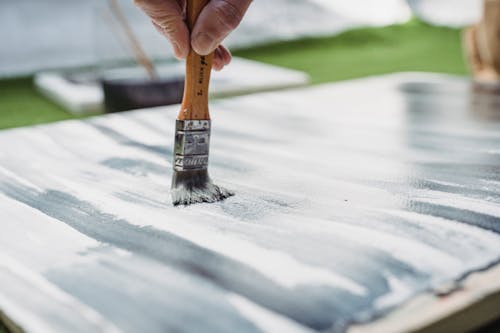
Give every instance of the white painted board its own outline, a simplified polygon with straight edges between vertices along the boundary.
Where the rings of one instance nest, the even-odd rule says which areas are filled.
[[[211,104],[213,119],[210,172],[215,182],[234,190],[237,195],[220,203],[173,208],[169,200],[174,122],[178,106],[102,116],[83,121],[70,121],[0,132],[0,254],[0,309],[28,332],[280,332],[345,331],[351,323],[369,322],[423,293],[450,287],[469,273],[489,267],[500,260],[500,126],[496,99],[472,94],[466,79],[432,74],[400,74],[307,88],[218,100]]]

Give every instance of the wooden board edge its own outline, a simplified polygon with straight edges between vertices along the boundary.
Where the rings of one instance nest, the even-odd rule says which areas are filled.
[[[369,323],[351,326],[347,333],[396,333],[409,332],[422,333],[467,332],[485,325],[500,318],[500,264],[485,271],[473,273],[463,281],[459,289],[445,296],[440,296],[430,293],[426,293],[416,297],[382,317]],[[25,333],[25,331],[0,310],[0,321],[7,329],[7,333]]]
[[[417,296],[388,314],[372,322],[353,326],[349,329],[347,333],[372,333],[377,332],[394,333],[413,332],[417,333],[469,332],[500,318],[500,263],[489,269],[471,274],[462,281],[458,289],[444,296],[439,296],[430,292]]]
[[[0,311],[0,325],[2,325],[7,331],[7,333],[25,333],[25,331],[18,325],[13,321],[1,310]]]

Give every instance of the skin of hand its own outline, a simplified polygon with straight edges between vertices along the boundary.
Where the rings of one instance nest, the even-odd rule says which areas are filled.
[[[252,0],[210,0],[199,16],[190,34],[185,21],[186,15],[186,0],[134,0],[135,4],[140,8],[149,16],[157,30],[169,39],[174,49],[174,55],[179,59],[185,59],[191,46],[198,54],[205,55],[215,51],[213,65],[214,70],[220,70],[231,61],[231,54],[228,49],[221,45],[222,42],[239,24],[247,10]]]

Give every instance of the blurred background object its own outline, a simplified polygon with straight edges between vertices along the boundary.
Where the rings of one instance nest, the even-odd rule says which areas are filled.
[[[141,42],[137,37],[118,1],[119,0],[107,0],[108,8],[100,11],[102,24],[103,26],[107,25],[114,33],[115,40],[120,40],[133,56],[135,63],[135,68],[144,72],[144,74],[138,73],[134,76],[130,76],[130,71],[125,75],[117,77],[109,77],[106,72],[101,70],[99,77],[104,98],[104,110],[107,112],[115,112],[180,103],[183,93],[184,80],[182,75],[168,76],[160,76],[154,63],[144,50]],[[112,56],[106,63],[111,63],[120,64]],[[113,38],[104,44],[108,46]]]
[[[109,13],[102,13],[107,6],[107,1],[95,0],[82,1],[70,0],[49,0],[41,2],[34,0],[24,0],[22,1],[1,1],[0,6],[0,38],[5,42],[0,55],[0,76],[15,76],[32,74],[42,69],[61,68],[71,68],[77,66],[95,66],[100,61],[122,59],[125,53],[130,59],[130,54],[117,40],[111,26],[102,20],[109,20]],[[144,45],[150,55],[154,57],[164,57],[171,53],[160,35],[151,31],[151,24],[142,13],[135,8],[132,1],[120,1],[126,14],[138,37]]]
[[[160,35],[153,29],[150,21],[144,17],[127,16],[127,12],[138,13],[137,7],[130,7],[130,3],[126,3],[115,0],[107,0],[100,3],[96,8],[96,21],[93,39],[95,43],[95,63],[75,69],[41,71],[35,74],[34,79],[36,88],[49,99],[71,113],[82,115],[97,112],[114,112],[179,103],[182,97],[184,81],[184,64],[176,60],[166,51],[163,55],[147,46],[153,35],[155,40]],[[212,96],[225,96],[304,85],[309,82],[309,77],[302,72],[236,59],[230,68],[221,73],[214,73],[212,88]],[[141,34],[134,23],[142,19],[144,26],[148,27],[148,31]],[[169,51],[169,44],[161,37],[161,44]]]
[[[482,9],[482,0],[346,0],[340,1],[318,0],[255,0],[240,26],[225,42],[237,57],[269,64],[260,68],[258,63],[237,60],[223,72],[214,74],[213,92],[216,97],[303,85],[309,82],[314,84],[401,71],[422,71],[464,75],[468,72],[462,54],[460,39],[461,28],[479,20]],[[89,113],[102,112],[103,90],[97,87],[102,78],[124,75],[137,79],[146,76],[143,67],[139,66],[122,27],[110,11],[107,1],[97,0],[78,1],[74,0],[0,1],[0,37],[3,43],[0,53],[0,128],[25,125],[70,118]],[[119,0],[120,5],[131,29],[147,55],[162,74],[174,79],[182,75],[182,64],[175,60],[169,44],[153,27],[149,19],[130,0]],[[33,76],[37,87],[49,100],[41,96],[33,87]],[[246,81],[240,77],[253,77]],[[77,115],[66,114],[70,111]]]
[[[482,0],[406,0],[415,16],[430,24],[442,26],[459,27],[463,27],[475,23],[480,19],[482,11]]]
[[[464,48],[466,52],[468,63],[476,83],[482,85],[481,89],[486,89],[494,91],[500,91],[500,0],[484,0],[483,14],[480,20],[475,24],[465,30],[463,36]]]
[[[102,7],[106,2],[99,0],[78,1],[74,0],[25,0],[21,1],[1,1],[0,6],[0,37],[3,43],[0,61],[0,76],[15,76],[34,73],[40,69],[95,65],[102,54],[96,54],[96,50],[103,50],[106,46],[110,58],[119,58],[120,51],[110,50],[109,40],[110,28],[102,26]],[[350,28],[365,26],[380,26],[406,22],[411,16],[410,7],[416,16],[429,23],[441,25],[464,26],[478,20],[481,10],[481,0],[408,0],[408,4],[403,0],[379,0],[375,2],[368,0],[335,1],[323,0],[277,0],[271,1],[255,0],[238,30],[228,38],[227,43],[230,47],[252,46],[273,41],[286,40],[309,36],[332,35]],[[144,45],[149,55],[154,58],[172,57],[172,52],[161,36],[152,29],[149,19],[133,5],[133,1],[122,1],[120,4],[138,37]]]
[[[94,65],[105,59],[120,59],[123,55],[123,51],[117,43],[108,43],[113,32],[108,24],[103,24],[103,17],[110,17],[103,9],[107,2],[99,0],[78,1],[74,0],[24,0],[22,1],[1,1],[0,6],[0,37],[3,43],[0,61],[0,76],[14,76],[30,74],[42,69]],[[336,11],[327,1],[277,0],[271,2],[259,0],[254,2],[241,26],[227,41],[228,46],[247,46],[265,42],[322,34],[334,34],[344,29],[369,23],[373,20],[369,18],[365,22]],[[154,58],[172,57],[172,52],[162,36],[152,29],[151,21],[133,5],[133,1],[119,1],[138,37],[144,45],[149,55]],[[397,14],[393,11],[388,11],[390,19],[384,18],[383,24],[389,24],[403,21],[409,18],[407,13]],[[347,13],[358,12],[350,5],[339,8]],[[388,10],[382,5],[378,8],[381,13]]]

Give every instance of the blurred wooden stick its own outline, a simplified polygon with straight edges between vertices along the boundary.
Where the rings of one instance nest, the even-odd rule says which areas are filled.
[[[468,28],[464,31],[463,38],[464,46],[468,62],[475,79],[481,81],[500,82],[500,0],[484,0],[483,16],[478,24]]]
[[[478,26],[478,46],[481,57],[488,66],[492,66],[500,75],[500,0],[484,0],[484,10],[483,17]]]
[[[144,51],[140,43],[134,34],[124,14],[119,5],[117,0],[108,0],[112,11],[126,35],[130,46],[133,52],[135,58],[138,63],[143,66],[151,80],[158,79],[158,75],[152,62]]]

